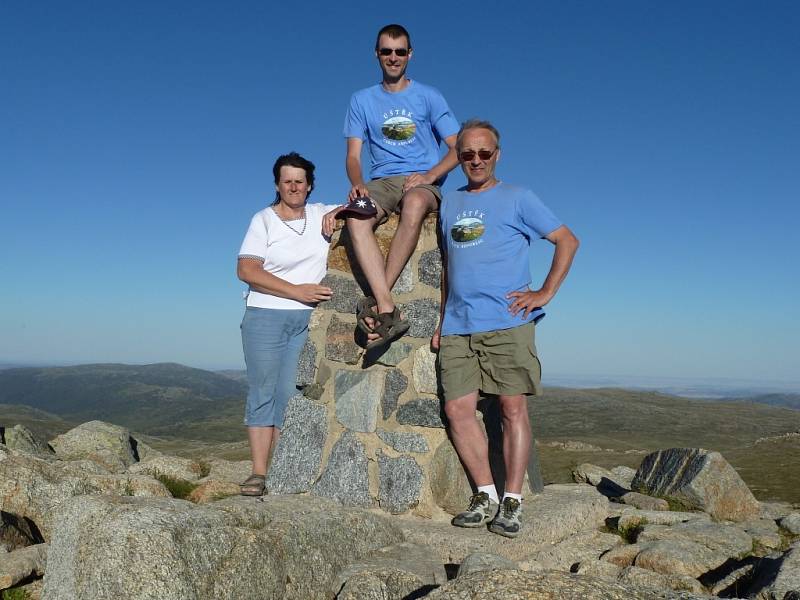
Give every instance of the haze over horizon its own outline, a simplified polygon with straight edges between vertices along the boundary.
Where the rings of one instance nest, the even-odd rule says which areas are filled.
[[[0,8],[0,75],[7,85],[1,98],[0,260],[0,363],[174,362],[212,369],[243,367],[239,334],[243,285],[234,277],[235,257],[250,216],[272,199],[271,165],[277,155],[294,148],[317,163],[317,186],[310,201],[341,202],[347,192],[341,127],[350,93],[379,81],[379,71],[372,52],[376,30],[387,22],[402,22],[411,32],[414,52],[408,75],[441,89],[460,122],[475,115],[494,121],[503,135],[499,178],[532,188],[582,240],[575,266],[536,334],[545,378],[605,380],[646,378],[700,383],[726,379],[800,387],[799,318],[800,294],[794,228],[799,219],[800,75],[794,62],[800,53],[800,5],[785,0],[758,5],[742,1],[644,5],[630,0],[599,6],[567,0],[556,5],[537,2],[491,6],[478,2],[333,5],[311,2],[299,17],[294,7],[246,2],[225,9],[208,2],[130,5],[17,3]],[[552,256],[548,243],[534,243],[534,283],[540,282]],[[462,185],[463,175],[455,170],[444,190]]]

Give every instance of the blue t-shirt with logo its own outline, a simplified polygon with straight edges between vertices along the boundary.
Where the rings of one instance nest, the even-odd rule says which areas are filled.
[[[379,84],[356,92],[351,98],[344,125],[344,137],[349,138],[358,138],[366,142],[369,150],[371,179],[428,171],[440,161],[439,143],[443,139],[459,132],[459,124],[440,92],[434,88],[411,80],[406,88],[398,92],[388,92]]]
[[[531,278],[529,267],[529,249],[532,241],[550,234],[562,224],[534,193],[524,188],[499,183],[486,191],[473,193],[461,189],[447,193],[440,206],[440,227],[446,250],[447,282],[447,296],[441,331],[442,335],[467,334],[513,328],[541,318],[545,314],[540,310],[531,312],[527,319],[522,319],[523,311],[514,316],[508,310],[511,301],[505,296],[512,291],[523,291],[529,289]]]

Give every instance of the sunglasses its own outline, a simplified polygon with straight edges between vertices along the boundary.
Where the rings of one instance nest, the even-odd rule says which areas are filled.
[[[493,156],[497,149],[496,147],[495,149],[490,151],[488,150],[471,151],[473,150],[464,151],[459,154],[459,157],[462,162],[470,162],[475,158],[476,154],[480,160],[485,161],[489,160]]]
[[[380,48],[378,52],[380,56],[390,56],[393,52],[399,57],[404,57],[408,55],[409,49],[405,48]]]

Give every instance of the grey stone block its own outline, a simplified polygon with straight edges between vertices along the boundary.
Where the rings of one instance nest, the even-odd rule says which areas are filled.
[[[404,316],[410,323],[409,336],[421,338],[432,336],[436,328],[438,321],[440,306],[439,302],[428,298],[423,298],[410,301],[400,308]]]
[[[421,282],[438,289],[440,288],[442,267],[441,256],[439,249],[435,249],[422,254],[419,260],[418,269],[418,277]]]
[[[385,372],[376,370],[364,371],[357,371],[339,370],[335,376],[334,390],[336,419],[345,427],[352,430],[362,432],[374,432],[377,424],[377,407],[384,395],[386,376]]]
[[[305,343],[300,355],[298,366],[296,381],[296,386],[301,387],[313,383],[315,378],[317,349],[309,337]]]
[[[354,279],[333,275],[326,275],[320,284],[331,288],[333,293],[331,299],[327,302],[320,305],[323,309],[331,309],[341,313],[355,314],[357,301],[364,295],[361,289]]]
[[[439,400],[426,398],[417,398],[406,403],[400,406],[397,412],[397,421],[401,424],[418,426],[436,428],[444,428],[445,426],[441,418],[442,410]]]
[[[326,409],[322,406],[298,394],[290,400],[280,438],[271,463],[267,479],[267,486],[271,494],[291,494],[305,492],[310,489],[320,470],[322,454],[327,434]]]
[[[392,369],[386,373],[385,387],[381,400],[382,416],[384,420],[388,419],[394,412],[397,407],[399,396],[407,389],[408,381],[407,377],[398,369]]]
[[[404,513],[418,504],[423,478],[423,470],[411,456],[403,456],[395,458],[389,457],[381,453],[378,457],[379,473],[379,500],[381,508],[393,514]]]
[[[438,390],[438,382],[436,364],[436,355],[431,351],[427,345],[422,345],[414,352],[414,360],[412,370],[412,374],[416,391],[422,394],[426,393],[433,394],[437,394]]]
[[[314,486],[312,492],[317,495],[334,499],[347,506],[371,507],[373,503],[369,490],[368,461],[364,446],[352,432],[346,431],[334,445],[320,480]]]
[[[421,434],[412,432],[394,432],[378,429],[377,433],[380,439],[395,450],[399,452],[408,452],[425,453],[429,452],[429,447],[427,441]]]
[[[391,291],[394,294],[403,294],[412,292],[414,288],[413,274],[409,260],[401,272]]]
[[[409,356],[413,348],[411,344],[404,342],[396,341],[387,347],[384,353],[374,359],[376,363],[388,366],[396,366],[403,360]]]

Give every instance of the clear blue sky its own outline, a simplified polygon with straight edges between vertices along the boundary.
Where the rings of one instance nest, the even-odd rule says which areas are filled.
[[[235,257],[250,216],[274,196],[270,169],[276,155],[295,148],[319,166],[315,200],[343,201],[348,186],[344,171],[343,115],[351,92],[380,80],[372,49],[378,27],[396,21],[410,29],[415,50],[408,75],[441,89],[460,121],[477,115],[494,121],[504,136],[500,178],[531,187],[582,239],[576,264],[537,335],[546,374],[739,377],[769,381],[800,380],[800,284],[796,230],[800,220],[800,6],[795,2],[405,2],[399,3],[5,2],[0,12],[0,362],[177,362],[208,368],[239,368],[242,364],[239,331],[242,286],[234,276]],[[534,272],[540,280],[551,257],[548,243],[536,243]],[[446,186],[460,186],[464,177],[456,171]]]

